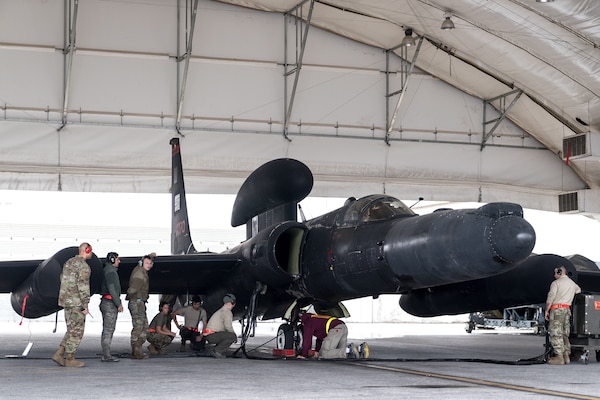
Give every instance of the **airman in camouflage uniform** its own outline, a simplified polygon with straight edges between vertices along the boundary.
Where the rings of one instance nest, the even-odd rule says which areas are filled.
[[[148,329],[148,322],[146,310],[146,303],[149,297],[149,280],[148,273],[153,265],[153,260],[156,256],[155,252],[144,256],[133,270],[130,276],[126,299],[128,300],[128,307],[131,314],[133,328],[131,334],[132,359],[146,359],[149,355],[142,353],[142,346],[146,340]]]
[[[581,292],[581,288],[567,276],[567,272],[565,266],[560,266],[554,269],[554,280],[551,284],[546,303],[545,318],[549,321],[548,332],[551,344],[555,355],[549,358],[547,362],[552,365],[562,365],[570,363],[570,351],[571,349],[569,340],[570,330],[571,305],[576,294]]]
[[[100,309],[103,319],[103,329],[101,337],[101,344],[103,353],[101,361],[106,362],[118,362],[120,358],[114,357],[111,353],[111,344],[117,321],[118,313],[123,312],[123,308],[120,297],[121,291],[121,286],[117,270],[120,263],[119,253],[111,252],[107,254],[105,266],[103,271],[104,275],[101,285],[100,292],[101,296]]]
[[[74,367],[82,367],[86,364],[75,359],[74,354],[78,348],[84,333],[85,323],[85,317],[88,313],[88,305],[90,298],[90,278],[91,270],[86,261],[92,258],[92,247],[87,243],[82,243],[79,247],[79,254],[71,258],[65,263],[60,277],[61,281],[58,301],[58,305],[63,307],[64,311],[67,330],[60,344],[59,348],[51,359],[61,366]],[[66,360],[62,358],[66,354]]]
[[[149,331],[147,339],[150,344],[148,347],[150,354],[164,354],[164,350],[172,341],[176,335],[176,333],[171,331],[171,322],[172,318],[169,312],[169,303],[162,301],[159,306],[159,312],[152,320],[149,326]]]

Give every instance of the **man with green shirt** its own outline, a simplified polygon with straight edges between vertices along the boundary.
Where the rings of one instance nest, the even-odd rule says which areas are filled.
[[[120,261],[118,253],[114,252],[108,252],[104,269],[104,275],[101,284],[101,301],[99,306],[103,319],[103,329],[101,337],[102,355],[101,361],[106,362],[116,362],[120,361],[118,357],[114,357],[111,353],[111,344],[116,325],[118,313],[124,312],[120,297],[121,291],[121,287],[119,277],[117,271]]]

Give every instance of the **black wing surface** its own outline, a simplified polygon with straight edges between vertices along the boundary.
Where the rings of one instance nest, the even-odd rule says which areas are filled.
[[[154,267],[149,271],[150,293],[159,294],[183,294],[188,293],[203,294],[215,287],[221,287],[228,281],[236,267],[240,264],[239,258],[233,254],[200,253],[183,255],[159,256],[154,259]],[[123,257],[118,271],[124,293],[129,285],[129,277],[134,267],[138,264],[139,258],[129,257]]]
[[[0,293],[11,293],[24,281],[29,277],[44,260],[26,260],[22,261],[4,261],[0,262]]]

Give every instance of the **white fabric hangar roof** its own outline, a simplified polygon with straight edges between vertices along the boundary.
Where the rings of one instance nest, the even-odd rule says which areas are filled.
[[[599,212],[600,175],[598,133],[600,126],[600,1],[560,0],[543,4],[532,0],[386,0],[304,1],[294,0],[200,1],[194,14],[195,0],[87,1],[31,1],[5,0],[0,7],[0,189],[154,192],[168,191],[170,162],[168,139],[181,133],[188,192],[233,193],[252,169],[273,158],[294,157],[306,163],[315,173],[315,195],[344,197],[384,191],[401,198],[462,201],[514,201],[530,207],[557,211],[559,194],[578,192],[578,211]],[[399,47],[407,29],[412,30],[415,46]],[[456,29],[439,29],[446,16],[450,16]]]

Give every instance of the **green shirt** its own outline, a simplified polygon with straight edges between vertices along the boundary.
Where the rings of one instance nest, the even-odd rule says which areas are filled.
[[[140,299],[145,302],[148,300],[149,294],[149,280],[147,271],[142,268],[144,267],[137,265],[133,270],[130,276],[129,285],[126,298],[128,300],[135,300]]]
[[[163,326],[168,330],[172,329],[171,328],[171,316],[168,314],[166,315],[161,312],[162,313],[159,313],[154,317],[149,325],[149,329],[154,329],[156,332],[158,326]]]

